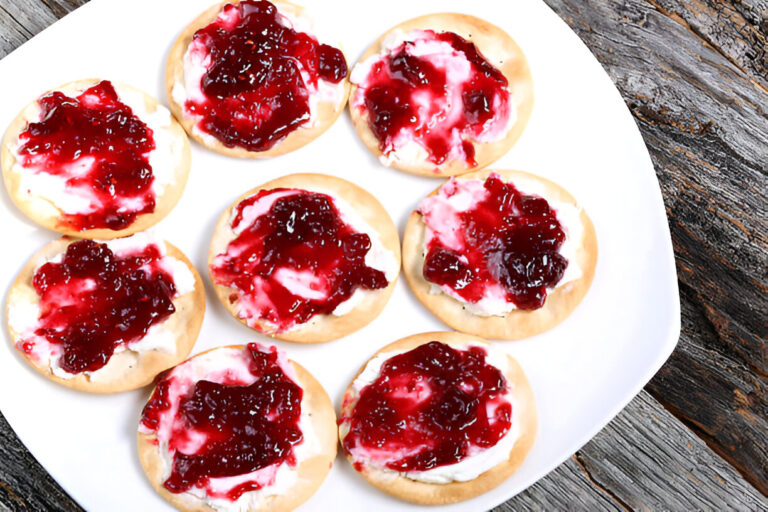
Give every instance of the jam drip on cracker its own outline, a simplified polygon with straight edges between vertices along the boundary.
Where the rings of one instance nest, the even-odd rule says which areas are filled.
[[[199,380],[183,395],[175,411],[168,448],[173,458],[171,473],[162,485],[172,493],[182,493],[195,487],[206,490],[207,496],[235,501],[244,493],[262,488],[265,483],[261,478],[246,479],[225,490],[222,486],[210,487],[210,479],[245,475],[268,467],[285,463],[295,467],[294,446],[304,439],[299,425],[303,391],[281,368],[275,347],[263,352],[257,344],[249,344],[246,349],[249,360],[249,372],[254,381],[246,384],[239,378],[226,379],[222,382]],[[169,387],[173,385],[174,376],[171,372],[161,378],[143,411],[142,425],[151,430],[156,430],[161,422],[160,417],[170,411]],[[188,447],[193,443],[196,447],[191,453]]]
[[[502,285],[505,300],[520,309],[533,310],[543,306],[547,296],[547,289],[553,289],[562,278],[569,262],[559,251],[566,237],[563,227],[547,201],[541,197],[523,194],[511,183],[504,183],[497,174],[491,174],[484,183],[485,197],[469,209],[458,214],[459,226],[433,226],[436,231],[451,232],[460,247],[447,247],[437,235],[429,242],[423,268],[424,279],[432,283],[447,287],[467,302],[476,303],[483,299],[489,286]],[[440,192],[449,196],[456,191],[458,181],[452,181]]]
[[[154,213],[156,196],[152,189],[154,178],[148,155],[156,148],[152,130],[133,113],[130,107],[122,102],[110,81],[103,81],[73,98],[56,91],[39,98],[40,121],[29,124],[20,135],[19,159],[21,166],[37,173],[45,173],[66,179],[65,193],[82,198],[87,204],[86,212],[62,212],[61,227],[78,231],[93,229],[121,230],[130,226],[139,214]]]
[[[161,267],[162,256],[157,245],[151,244],[132,253],[116,256],[107,245],[88,240],[70,243],[60,262],[47,262],[37,270],[33,278],[33,285],[40,299],[40,315],[35,335],[44,338],[51,346],[53,351],[60,354],[58,365],[65,371],[72,374],[96,371],[106,365],[118,347],[127,346],[144,337],[152,325],[158,324],[175,312],[172,300],[176,290],[172,276]],[[35,339],[26,339],[19,342],[20,349],[27,353],[35,353]]]
[[[383,462],[385,467],[398,472],[425,471],[441,466],[457,463],[480,450],[494,446],[511,428],[512,406],[505,397],[508,391],[508,384],[501,370],[485,362],[486,350],[478,346],[471,346],[465,350],[458,350],[444,343],[432,341],[407,352],[393,356],[384,362],[376,379],[359,391],[359,396],[353,408],[339,420],[349,424],[349,432],[342,442],[347,453],[369,453],[376,462]],[[388,455],[382,461],[382,453]]]
[[[364,259],[371,248],[371,240],[368,234],[358,232],[343,220],[333,198],[325,194],[300,190],[274,189],[263,190],[236,205],[232,227],[238,235],[229,243],[226,252],[218,255],[211,268],[215,283],[235,289],[229,300],[237,304],[241,317],[247,319],[252,327],[281,332],[308,321],[314,316],[320,314],[329,315],[343,302],[350,298],[356,289],[374,290],[387,287],[388,282],[384,273],[367,265]],[[246,226],[246,216],[254,205],[274,194],[279,196],[269,209]],[[259,321],[268,322],[266,328]]]
[[[286,136],[310,120],[310,96],[320,80],[335,84],[347,77],[347,65],[343,55],[339,49],[318,42],[312,35],[292,29],[272,3],[261,0],[243,0],[238,3],[225,5],[215,21],[194,34],[190,51],[201,51],[205,53],[203,60],[209,64],[200,84],[205,98],[186,100],[185,107],[187,113],[201,117],[197,122],[198,128],[214,137],[227,147],[241,147],[254,152],[266,151]]]
[[[438,166],[446,162],[455,152],[454,146],[460,146],[463,157],[469,167],[476,166],[473,140],[481,137],[489,121],[508,119],[510,103],[507,78],[481,55],[473,43],[452,32],[437,33],[427,30],[419,32],[418,41],[406,41],[373,65],[363,84],[364,101],[361,106],[368,114],[369,126],[379,142],[379,149],[386,155],[389,151],[398,149],[398,137],[405,133],[428,152],[428,161]]]

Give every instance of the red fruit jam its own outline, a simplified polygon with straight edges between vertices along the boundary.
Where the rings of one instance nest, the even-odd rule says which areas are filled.
[[[89,240],[83,240],[70,243],[60,263],[48,262],[39,268],[33,278],[33,285],[40,298],[41,313],[35,335],[45,338],[55,352],[60,353],[59,366],[68,373],[94,372],[106,365],[116,349],[141,339],[152,325],[161,322],[176,311],[172,302],[175,291],[174,278],[161,267],[162,255],[157,245],[152,244],[129,254],[115,255],[107,245]],[[20,346],[23,351],[30,353],[34,346]]]
[[[340,50],[319,42],[312,35],[295,31],[272,3],[258,0],[242,0],[236,5],[226,4],[214,22],[196,32],[188,50],[195,60],[207,67],[200,83],[203,99],[188,99],[185,103],[186,114],[198,117],[197,128],[213,136],[227,147],[241,147],[253,152],[266,151],[287,135],[311,119],[309,96],[316,92],[319,80],[337,84],[347,76],[346,60]]]
[[[434,340],[405,353],[393,356],[384,363],[376,380],[361,390],[357,401],[349,414],[341,418],[340,423],[348,423],[349,431],[343,442],[344,449],[350,454],[370,452],[379,456],[384,452],[387,456],[384,466],[395,471],[424,471],[437,467],[456,463],[482,449],[493,447],[511,428],[512,407],[507,398],[508,384],[502,372],[497,368],[485,362],[486,350],[478,346],[471,346],[465,350],[458,350]]]
[[[428,152],[428,160],[438,166],[461,154],[469,166],[476,167],[474,147],[471,140],[481,140],[489,128],[488,123],[504,127],[511,114],[510,96],[507,78],[480,54],[474,44],[451,32],[436,33],[430,30],[418,32],[418,37],[401,45],[373,65],[359,90],[363,97],[354,101],[361,112],[368,112],[369,126],[379,141],[379,148],[385,155],[398,148],[397,137],[404,132]]]
[[[431,219],[436,225],[428,224],[433,231],[450,231],[460,247],[447,247],[437,235],[429,243],[423,269],[424,279],[441,286],[446,286],[467,302],[476,303],[484,297],[489,286],[502,285],[506,301],[512,303],[518,308],[530,310],[541,308],[547,296],[547,289],[555,287],[562,278],[569,262],[559,251],[566,237],[563,227],[546,200],[540,197],[522,194],[512,183],[505,183],[494,172],[485,180],[485,197],[466,211],[461,212],[450,222],[458,222],[458,226],[439,225],[441,218]],[[452,180],[440,191],[449,197],[458,191],[460,181]],[[425,214],[425,207],[433,198],[428,198],[420,207],[420,213]]]
[[[338,305],[350,298],[357,288],[372,290],[384,288],[389,284],[384,273],[365,264],[365,256],[371,248],[371,240],[367,234],[358,232],[344,222],[333,198],[321,193],[288,189],[263,190],[239,203],[235,209],[236,213],[231,225],[237,235],[229,244],[226,252],[218,255],[211,268],[215,283],[237,289],[230,300],[238,303],[241,317],[251,320],[264,320],[280,332],[307,321],[316,314],[331,314]],[[265,213],[252,220],[245,218],[251,208],[260,208],[273,195],[277,197]]]
[[[148,156],[155,147],[152,130],[133,113],[130,107],[121,102],[112,84],[108,81],[103,81],[73,98],[56,91],[37,99],[41,109],[40,122],[30,123],[20,135],[19,162],[23,167],[63,178],[66,182],[66,192],[89,199],[90,207],[89,212],[64,212],[59,226],[79,231],[100,228],[119,230],[129,227],[139,214],[153,213],[155,206],[155,194],[152,189],[154,179]]]
[[[240,371],[221,381],[199,380],[182,391],[172,419],[168,447],[173,459],[171,474],[162,485],[172,493],[182,493],[194,487],[204,489],[210,497],[223,498],[235,501],[244,493],[262,488],[265,484],[257,479],[242,482],[225,491],[211,489],[208,485],[210,479],[243,475],[271,466],[287,463],[293,467],[296,463],[293,447],[304,439],[299,425],[303,389],[285,374],[279,363],[277,350],[274,346],[264,352],[257,344],[247,345],[249,380],[244,382]],[[157,431],[163,416],[172,410],[169,389],[174,386],[175,373],[189,363],[184,364],[160,379],[153,394],[143,410],[142,426],[152,431]],[[194,452],[187,452],[193,438]]]

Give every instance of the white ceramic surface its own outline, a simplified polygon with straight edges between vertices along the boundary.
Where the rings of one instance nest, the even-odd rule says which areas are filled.
[[[536,102],[530,124],[516,146],[495,167],[516,168],[536,173],[562,184],[580,200],[596,224],[600,253],[593,287],[573,315],[554,330],[534,338],[498,344],[519,359],[532,384],[539,410],[539,431],[534,447],[518,472],[504,484],[477,499],[442,508],[447,511],[485,510],[506,500],[548,473],[597,433],[648,381],[674,349],[680,330],[678,289],[668,226],[657,180],[639,131],[611,81],[577,36],[541,1],[390,0],[376,3],[308,0],[322,32],[341,42],[350,59],[356,59],[381,33],[402,20],[431,12],[448,11],[467,12],[490,20],[512,34],[528,57],[534,78]],[[37,375],[11,347],[3,320],[3,341],[0,345],[0,408],[23,442],[54,477],[86,510],[169,510],[144,479],[135,451],[136,425],[146,390],[111,396],[92,396],[62,388]],[[195,353],[218,345],[268,340],[233,320],[214,297],[205,269],[208,242],[215,222],[222,210],[244,191],[276,177],[293,172],[324,172],[346,178],[375,193],[402,231],[411,209],[441,181],[415,177],[382,166],[362,147],[346,114],[327,133],[300,151],[268,161],[230,160],[193,144],[192,170],[187,188],[177,208],[155,229],[187,254],[206,278],[208,309]],[[24,105],[49,88],[83,77],[101,77],[132,84],[164,100],[163,79],[166,55],[180,30],[212,2],[208,0],[93,0],[0,61],[1,90],[0,129],[8,124]],[[321,381],[338,407],[345,386],[361,364],[382,345],[415,332],[447,329],[417,302],[402,279],[383,314],[361,332],[326,345],[306,346],[277,342]],[[340,456],[324,485],[300,510],[413,510],[420,508],[388,497],[368,486]],[[33,225],[14,208],[5,192],[0,197],[0,225],[5,247],[0,252],[0,282],[5,297],[12,280],[31,254],[57,235]]]

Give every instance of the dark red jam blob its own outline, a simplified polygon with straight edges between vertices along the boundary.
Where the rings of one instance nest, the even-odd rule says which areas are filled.
[[[68,189],[88,190],[87,196],[97,208],[91,214],[64,213],[60,226],[79,231],[100,228],[120,230],[130,226],[139,214],[152,213],[155,208],[155,195],[152,190],[153,174],[148,158],[155,145],[152,130],[132,113],[131,108],[121,102],[110,81],[103,81],[72,99],[57,90],[38,99],[41,110],[41,121],[29,124],[20,135],[19,157],[22,166],[65,178]],[[93,165],[87,173],[73,172],[70,168],[77,160],[94,157]]]
[[[171,378],[168,376],[172,368],[158,375],[155,380],[155,388],[148,402],[144,407],[141,420],[142,425],[151,431],[155,431],[159,428],[162,414],[168,410],[172,405],[169,398],[169,390],[171,383]]]
[[[188,100],[185,104],[187,112],[200,117],[197,127],[205,132],[211,134],[228,147],[242,147],[250,151],[265,151],[310,119],[309,85],[315,86],[319,79],[336,84],[347,76],[347,64],[340,50],[318,42],[313,36],[284,26],[277,8],[271,2],[258,0],[242,0],[236,5],[228,4],[223,7],[222,13],[214,22],[195,33],[193,40],[201,42],[211,59],[211,64],[201,81],[202,90],[206,97],[203,101]],[[303,69],[310,84],[306,84],[301,73]]]
[[[255,378],[254,383],[229,382],[217,383],[205,380],[198,381],[180,401],[174,420],[174,434],[180,434],[169,439],[169,448],[174,456],[171,474],[163,484],[165,488],[174,493],[180,493],[195,487],[205,489],[210,478],[226,477],[246,474],[274,464],[286,463],[296,465],[293,447],[304,439],[299,425],[303,390],[285,374],[279,364],[275,346],[268,352],[262,352],[256,344],[249,344],[247,348],[250,355],[250,372]],[[142,424],[151,430],[157,429],[160,417],[169,410],[168,389],[173,378],[172,373],[160,381],[143,411]],[[205,435],[205,441],[196,453],[183,453],[178,450],[187,438],[183,433],[190,430]],[[259,483],[251,481],[243,483],[229,490],[225,497],[234,502],[244,493],[261,488]]]
[[[211,268],[216,283],[239,290],[235,300],[250,302],[259,297],[258,317],[272,324],[280,331],[305,322],[317,314],[331,314],[338,305],[350,298],[357,288],[372,290],[386,287],[388,283],[384,273],[365,265],[365,257],[372,245],[368,234],[358,232],[344,222],[332,198],[325,194],[295,190],[293,194],[277,199],[268,212],[258,218],[228,245],[227,252],[219,255]],[[277,279],[276,274],[282,269],[311,273],[323,298],[311,299],[294,294]],[[286,189],[263,190],[237,205],[233,226],[242,222],[244,209],[266,196]]]
[[[451,32],[435,33],[431,31],[422,31],[428,39],[449,43],[454,51],[463,55],[471,65],[471,77],[460,86],[464,113],[449,122],[443,122],[430,126],[420,114],[424,97],[431,98],[433,107],[427,114],[431,117],[438,113],[452,93],[453,86],[449,82],[445,70],[438,68],[427,59],[409,54],[414,43],[409,41],[374,65],[365,80],[364,109],[368,111],[370,128],[379,141],[380,151],[385,152],[392,147],[394,138],[404,129],[412,130],[416,138],[427,151],[429,161],[437,165],[443,164],[451,153],[453,132],[458,131],[462,136],[462,146],[467,164],[476,167],[474,145],[467,139],[480,135],[486,122],[507,109],[509,104],[508,81],[501,72],[486,61],[474,44]],[[498,98],[502,107],[498,109],[494,108],[494,98]]]
[[[464,249],[458,254],[442,245],[436,236],[430,243],[423,268],[424,278],[435,284],[448,286],[468,302],[475,303],[483,298],[486,287],[499,282],[506,290],[506,299],[521,309],[537,309],[543,306],[547,295],[547,288],[553,288],[562,278],[569,262],[558,252],[565,239],[565,231],[545,199],[522,194],[510,183],[505,183],[496,175],[492,175],[485,181],[486,198],[468,210],[459,214],[461,225],[458,231],[463,238]]]
[[[486,350],[480,347],[470,347],[466,350],[458,350],[434,340],[405,353],[394,356],[384,363],[376,380],[360,391],[358,400],[348,415],[341,418],[341,422],[348,422],[349,432],[343,442],[346,452],[353,453],[355,449],[385,451],[394,454],[385,466],[396,471],[424,471],[437,467],[456,463],[468,456],[472,447],[487,448],[494,446],[511,428],[512,405],[504,397],[508,390],[507,380],[499,369],[485,362]],[[490,419],[489,410],[494,412]],[[400,458],[396,454],[406,454]]]
[[[60,263],[48,262],[41,266],[34,275],[33,285],[40,298],[41,313],[35,334],[60,347],[62,353],[59,363],[62,369],[73,374],[100,369],[108,363],[116,348],[141,339],[151,326],[164,320],[175,311],[172,301],[175,291],[173,277],[160,267],[161,254],[158,247],[152,244],[132,254],[116,257],[107,245],[88,240],[80,240],[69,245]]]

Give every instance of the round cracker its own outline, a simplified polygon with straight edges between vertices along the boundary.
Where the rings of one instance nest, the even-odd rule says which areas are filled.
[[[393,291],[399,276],[400,258],[400,245],[398,232],[392,220],[382,205],[372,194],[352,183],[337,177],[319,174],[293,174],[270,181],[242,195],[224,211],[218,220],[210,246],[208,262],[209,273],[217,295],[228,311],[243,324],[250,327],[246,319],[240,318],[235,304],[230,303],[229,296],[239,290],[217,284],[211,271],[211,266],[216,256],[225,251],[234,235],[230,227],[231,212],[240,202],[262,190],[281,188],[298,189],[335,195],[342,199],[359,214],[364,221],[377,233],[383,246],[394,255],[398,265],[398,275],[390,281],[386,288],[369,291],[351,311],[343,315],[316,315],[307,322],[296,326],[284,332],[269,333],[269,326],[265,323],[255,320],[258,331],[282,340],[303,343],[319,343],[331,341],[345,336],[362,328],[376,318],[382,311]]]
[[[251,510],[249,512],[267,511],[274,512],[286,512],[294,509],[309,499],[320,487],[330,470],[336,457],[338,441],[336,427],[336,417],[332,402],[322,386],[313,375],[296,362],[290,361],[296,373],[298,380],[297,384],[303,389],[302,407],[309,406],[313,430],[322,448],[322,452],[298,464],[298,478],[296,484],[282,494],[269,497],[263,508]],[[179,510],[191,512],[216,512],[216,510],[187,493],[174,494],[164,488],[163,461],[155,433],[146,433],[138,432],[138,454],[143,469],[152,486],[161,497]],[[215,348],[196,355],[192,358],[220,349],[246,349],[242,344]]]
[[[403,266],[405,277],[414,293],[422,304],[447,325],[459,331],[492,339],[513,340],[529,337],[551,329],[569,316],[582,300],[590,287],[595,273],[598,252],[596,234],[591,220],[582,208],[579,216],[583,230],[582,241],[575,257],[576,262],[582,271],[581,277],[549,292],[542,307],[535,310],[514,309],[505,316],[481,316],[472,313],[465,308],[465,304],[444,293],[431,293],[431,284],[423,277],[425,226],[421,215],[416,210],[410,216],[403,239]],[[516,178],[536,181],[544,186],[546,193],[544,198],[579,206],[573,196],[560,186],[548,180],[525,172],[508,170],[483,170],[460,176],[460,180],[485,179],[492,173],[498,173],[505,181],[514,183]],[[429,194],[434,195],[441,187]]]
[[[195,33],[213,22],[226,4],[238,4],[239,0],[226,0],[211,7],[202,13],[183,30],[171,48],[167,61],[165,78],[166,90],[171,111],[185,129],[188,135],[202,145],[215,152],[229,156],[245,158],[267,158],[289,153],[306,145],[326,131],[341,114],[349,96],[350,84],[347,77],[343,79],[344,92],[337,103],[326,101],[319,102],[313,117],[315,125],[311,127],[300,126],[273,145],[269,150],[257,152],[250,151],[242,147],[228,147],[210,134],[202,135],[200,131],[194,129],[198,118],[185,116],[183,107],[173,97],[173,89],[176,83],[184,84],[184,56]],[[269,0],[281,12],[286,12],[296,17],[308,17],[305,8],[285,0]],[[344,54],[343,48],[337,47]]]
[[[537,415],[534,396],[528,380],[518,362],[508,354],[508,367],[504,374],[513,391],[515,402],[514,419],[520,422],[520,433],[509,455],[508,459],[481,474],[473,480],[443,484],[438,484],[416,481],[397,473],[365,465],[360,467],[348,453],[347,458],[364,479],[377,488],[400,499],[421,505],[444,505],[467,500],[489,491],[499,485],[516,471],[522,463],[534,442],[537,428]],[[421,345],[434,341],[438,341],[454,347],[461,348],[477,343],[490,346],[490,343],[479,337],[453,332],[429,332],[409,336],[392,343],[378,350],[359,370],[352,380],[345,393],[340,417],[343,418],[351,412],[357,402],[357,394],[353,386],[354,382],[371,360],[381,354],[398,351],[410,351]],[[346,423],[340,423],[339,428],[339,437],[342,445],[348,431],[344,427]]]
[[[452,159],[438,166],[428,161],[408,162],[392,159],[391,166],[409,173],[432,177],[439,177],[459,175],[486,167],[500,158],[517,142],[529,120],[534,103],[533,82],[527,60],[517,43],[502,29],[482,19],[470,15],[454,13],[438,13],[418,17],[404,22],[390,29],[368,48],[358,62],[362,62],[382,51],[382,44],[389,35],[399,29],[407,33],[416,29],[455,33],[474,44],[487,61],[501,71],[507,79],[512,101],[516,108],[516,120],[505,136],[497,141],[487,142],[468,141],[474,145],[476,166],[469,168],[464,160]],[[378,140],[370,128],[368,114],[353,106],[352,101],[359,88],[353,83],[350,94],[349,110],[355,129],[367,148],[377,157],[382,156]]]
[[[167,255],[183,262],[192,273],[195,279],[194,290],[172,300],[176,311],[164,321],[176,335],[176,352],[172,354],[161,350],[152,350],[141,352],[126,350],[113,355],[106,365],[92,374],[80,373],[68,379],[62,378],[54,374],[49,366],[41,364],[20,351],[19,352],[33,368],[50,380],[67,387],[92,393],[116,393],[141,388],[151,383],[157,374],[177,364],[186,358],[193,348],[202,324],[205,308],[205,295],[202,281],[197,271],[187,257],[178,248],[165,241]],[[39,304],[39,297],[32,284],[35,271],[39,266],[55,256],[64,252],[69,244],[74,241],[66,236],[52,241],[35,254],[23,268],[10,288],[6,308],[6,321],[9,330],[11,343],[15,344],[22,336],[11,327],[10,316],[11,310],[19,300],[27,304]]]
[[[127,236],[147,229],[157,223],[170,213],[180,199],[187,181],[191,165],[189,140],[180,124],[171,116],[169,126],[164,128],[173,138],[181,142],[182,149],[177,157],[173,170],[173,183],[163,187],[162,191],[155,199],[155,210],[150,213],[139,214],[129,226],[120,230],[113,230],[106,228],[98,228],[79,231],[60,225],[64,213],[47,199],[30,194],[21,187],[21,175],[13,170],[17,161],[11,149],[17,144],[19,136],[26,128],[30,121],[36,121],[40,110],[36,99],[26,106],[10,124],[3,139],[1,151],[2,172],[6,188],[12,200],[25,215],[38,224],[48,229],[73,237],[106,240]],[[164,107],[157,100],[140,90],[125,84],[111,81],[118,95],[123,91],[129,91],[143,96],[145,108],[150,115]],[[46,92],[41,97],[56,91],[61,91],[68,95],[77,94],[103,81],[91,78],[68,83]]]

